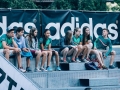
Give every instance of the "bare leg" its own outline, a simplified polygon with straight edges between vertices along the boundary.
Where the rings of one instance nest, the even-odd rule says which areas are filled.
[[[47,58],[47,52],[46,51],[42,51],[42,53],[43,59],[42,57],[41,67],[43,67]]]
[[[110,64],[111,65],[113,65],[114,60],[116,53],[117,52],[113,51],[111,53]]]
[[[93,45],[94,44],[91,43],[87,44],[87,46],[88,50],[86,58],[89,58],[89,56],[91,49]]]
[[[47,66],[50,66],[51,59],[52,55],[52,51],[47,51],[48,58],[47,62]]]
[[[75,57],[78,51],[78,48],[73,48],[68,51],[68,55],[72,55],[72,60],[75,61]],[[73,55],[72,54],[73,54]]]
[[[35,66],[37,69],[38,65],[41,55],[41,51],[39,51],[41,50],[37,51],[34,53],[38,56],[36,56]]]
[[[83,46],[83,54],[82,59],[84,59],[87,54],[88,50],[88,47],[87,46]]]
[[[69,48],[68,47],[64,48],[61,52],[61,53],[63,56],[63,60],[66,61],[66,58]]]
[[[5,56],[6,59],[9,60],[9,53],[10,55],[9,49],[4,49],[3,52]]]
[[[27,57],[26,60],[27,63],[26,64],[27,67],[30,67],[30,58]]]
[[[18,63],[18,68],[22,67],[21,64],[21,55],[19,51],[17,54],[16,52]]]
[[[102,61],[102,63],[104,63],[102,53],[101,51],[98,51],[101,59]]]
[[[78,52],[76,56],[77,59],[78,57],[82,51],[82,45],[79,45],[78,48]]]
[[[55,55],[56,61],[56,65],[59,66],[59,55],[57,51],[55,51]]]
[[[91,54],[95,54],[97,58],[97,59],[101,65],[102,67],[104,65],[100,56],[98,51],[96,50],[91,50],[90,54],[91,52]]]

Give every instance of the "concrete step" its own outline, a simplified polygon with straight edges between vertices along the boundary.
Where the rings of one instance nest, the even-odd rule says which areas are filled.
[[[26,76],[35,82],[40,86],[43,88],[59,88],[63,87],[61,88],[68,87],[76,87],[83,86],[79,83],[79,79],[92,78],[100,78],[115,77],[119,78],[118,81],[119,79],[119,84],[120,82],[120,69],[115,69],[113,70],[92,70],[76,71],[61,71],[45,72],[39,72],[29,73],[25,73]]]
[[[64,71],[69,71],[69,63],[60,63],[61,70]]]
[[[120,61],[116,61],[116,65],[120,70]]]
[[[90,88],[88,87],[63,87],[59,88],[44,88],[39,90],[85,90],[85,88]],[[96,87],[91,87],[90,86],[91,90],[120,90],[120,86],[100,86]]]
[[[86,70],[84,64],[85,63],[60,63],[60,66],[63,71],[74,70]],[[54,56],[52,60],[51,59],[51,64],[50,66],[54,71],[56,66],[55,58]],[[30,61],[30,66],[32,70],[33,72],[35,68],[35,58],[32,58],[34,59]],[[109,56],[105,59],[104,60],[104,64],[108,67],[109,67],[110,61],[110,56]],[[10,61],[17,67],[18,67],[17,62],[18,61],[14,58],[10,58]],[[120,55],[116,55],[114,65],[117,66],[118,66],[119,63],[118,62],[117,64],[115,63],[120,61],[119,59]],[[26,59],[24,56],[22,59],[22,65],[25,70],[26,68]],[[41,63],[42,59],[43,58],[41,58],[38,65],[38,68],[40,68]],[[45,67],[44,65],[45,69],[47,65],[47,62],[45,62]],[[68,57],[68,61],[70,61],[70,57]],[[98,65],[97,62],[96,65]]]
[[[69,70],[73,71],[74,70],[86,70],[85,65],[85,63],[81,63],[83,62],[79,63],[69,63]]]
[[[80,84],[83,86],[115,86],[119,85],[119,78],[113,77],[109,77],[111,78],[90,78],[84,79],[80,79]]]

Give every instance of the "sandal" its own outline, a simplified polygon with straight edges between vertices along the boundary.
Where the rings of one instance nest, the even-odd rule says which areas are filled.
[[[104,64],[102,67],[103,69],[107,69],[108,71],[108,69]]]

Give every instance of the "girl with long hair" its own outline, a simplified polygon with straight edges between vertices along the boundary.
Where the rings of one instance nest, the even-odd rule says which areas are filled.
[[[86,26],[84,27],[83,28],[83,35],[81,37],[81,44],[83,47],[83,55],[81,61],[83,62],[87,61],[85,60],[90,58],[89,57],[89,56],[92,46],[93,46],[92,41],[92,37],[90,35],[90,31],[88,27]],[[86,59],[84,58],[86,57]]]
[[[37,29],[33,27],[32,27],[29,33],[26,37],[26,42],[27,46],[30,50],[33,56],[35,56],[36,61],[35,59],[36,63],[35,61],[35,70],[33,71],[37,72],[42,71],[48,71],[43,68],[43,67],[45,63],[47,54],[47,52],[43,51],[41,53],[41,51],[38,46],[38,42],[37,33]],[[40,69],[38,68],[38,64],[41,56],[43,56]]]
[[[73,34],[72,40],[74,45],[77,46],[78,50],[78,52],[76,56],[76,61],[79,62],[81,61],[79,60],[78,57],[81,53],[82,51],[82,45],[80,45],[81,39],[81,32],[80,28],[75,28]]]
[[[73,46],[72,37],[73,32],[70,30],[66,32],[65,37],[64,37],[60,39],[60,54],[63,55],[63,60],[60,61],[67,62],[66,59],[67,54],[68,56],[72,55],[72,60],[70,61],[75,62],[76,62],[75,57],[78,51],[78,48],[75,46]]]
[[[90,31],[88,27],[86,25],[83,29],[83,34],[81,40],[82,38],[82,43],[81,43],[83,46],[83,54],[82,59],[83,61],[86,55],[86,57],[87,61],[89,58],[89,54],[95,54],[97,58],[97,60],[98,60],[100,64],[103,69],[107,69],[108,68],[104,65],[103,61],[102,52],[101,52],[97,50],[92,49],[93,44],[92,43],[92,37],[90,35]]]
[[[41,37],[39,41],[40,42],[40,46],[39,44],[41,50],[47,52],[47,56],[48,54],[47,59],[47,65],[46,70],[51,71],[53,70],[50,68],[50,65],[52,54],[55,55],[56,61],[56,69],[54,70],[59,71],[61,71],[61,68],[59,66],[59,56],[58,52],[52,49],[51,50],[52,39],[50,37],[50,30],[49,29],[45,29],[44,34],[43,32],[43,37]]]

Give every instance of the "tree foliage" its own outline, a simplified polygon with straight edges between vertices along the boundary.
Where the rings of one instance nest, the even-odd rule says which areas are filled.
[[[79,0],[78,6],[78,10],[84,10],[97,11],[106,11],[106,0]]]
[[[78,1],[80,0],[54,0],[54,2],[50,5],[49,9],[73,9],[73,10],[77,8],[78,8]]]
[[[75,10],[87,10],[92,11],[90,10],[95,11],[105,11],[106,9],[106,0],[54,0],[54,2],[49,4],[48,6],[44,4],[42,4],[42,2],[38,5],[37,5],[32,1],[34,0],[0,0],[0,8],[6,8],[21,9],[37,9],[35,8],[44,9],[60,9],[64,10],[68,9]]]
[[[120,0],[114,0],[115,4],[116,3],[118,4],[110,9],[113,11],[120,11]]]
[[[86,10],[101,11],[105,11],[106,9],[106,0],[55,0],[55,2],[50,5],[52,6],[48,9],[65,9],[80,10]]]
[[[38,7],[34,4],[33,0],[0,0],[0,8],[7,8],[20,9],[34,9]]]

